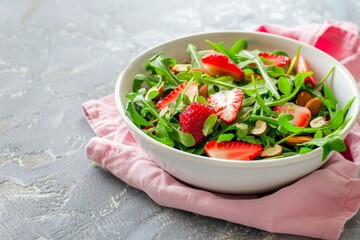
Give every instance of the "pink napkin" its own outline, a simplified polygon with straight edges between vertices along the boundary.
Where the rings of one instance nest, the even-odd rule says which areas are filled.
[[[337,239],[340,235],[347,220],[354,216],[358,211],[360,203],[360,180],[356,178],[360,168],[360,147],[356,143],[360,142],[360,120],[345,140],[349,150],[343,154],[337,153],[320,169],[299,180],[291,185],[266,195],[229,195],[209,192],[191,187],[177,180],[157,166],[137,144],[119,114],[114,99],[114,95],[110,95],[101,99],[88,101],[82,105],[87,119],[97,136],[91,139],[86,147],[86,156],[100,166],[107,169],[120,179],[130,185],[147,193],[150,198],[160,205],[189,211],[203,215],[221,219],[271,232],[292,234],[327,239]],[[262,25],[256,30],[283,35],[309,43],[331,54],[336,58],[342,61],[360,82],[360,74],[359,70],[360,58],[358,29],[356,25],[344,22],[326,22],[320,25],[314,24],[290,28],[273,25]]]

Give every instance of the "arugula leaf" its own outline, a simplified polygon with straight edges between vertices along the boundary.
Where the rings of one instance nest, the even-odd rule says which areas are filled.
[[[292,88],[290,82],[288,78],[281,76],[278,80],[278,87],[281,92],[286,96],[289,96],[291,94]]]
[[[176,60],[172,58],[165,58],[162,53],[163,52],[160,52],[157,54],[148,61],[146,65],[146,70],[150,70],[153,71],[158,74],[161,75],[165,76],[167,81],[172,85],[175,86],[179,85],[179,81],[176,76],[172,73],[169,67],[170,64],[175,64]]]
[[[303,146],[309,146],[313,145],[324,148],[323,149],[322,160],[324,161],[330,153],[331,151],[335,151],[342,152],[346,150],[346,145],[342,139],[338,138],[332,138],[327,137],[323,138],[315,138],[312,140],[298,145]]]
[[[203,127],[202,133],[206,136],[207,136],[213,131],[213,127],[214,127],[216,123],[218,118],[216,114],[211,114],[206,120]]]
[[[191,134],[187,133],[185,133],[176,128],[172,127],[173,130],[171,134],[169,134],[170,138],[175,141],[180,143],[187,147],[191,147],[195,144],[195,140],[193,136]]]
[[[141,126],[153,126],[153,124],[149,122],[145,119],[135,110],[133,105],[131,101],[129,101],[127,105],[126,110],[128,112],[129,116],[133,121],[135,125],[141,128]]]
[[[239,140],[244,138],[248,135],[249,131],[249,126],[247,124],[243,123],[239,123],[235,125],[236,129],[237,136],[237,140]]]
[[[217,43],[211,42],[210,40],[206,40],[207,43],[216,51],[222,53],[227,56],[234,62],[237,64],[239,61],[239,60],[236,55],[227,49],[225,47],[223,42]]]
[[[270,77],[275,78],[279,78],[281,76],[285,75],[285,72],[284,68],[275,66],[267,66],[266,69],[267,72]]]
[[[304,79],[312,73],[309,72],[305,72],[307,73],[300,73],[295,76],[295,85],[296,87],[293,92],[289,95],[282,98],[278,100],[266,103],[267,106],[273,106],[285,104],[287,102],[293,99],[299,91],[304,85]]]
[[[196,48],[197,47],[191,44],[189,44],[187,48],[187,52],[190,54],[192,61],[192,67],[195,68],[204,68],[203,65],[201,58]]]
[[[195,71],[193,72],[181,72],[177,74],[177,78],[181,81],[181,80],[190,81],[192,79],[194,79],[199,82],[202,76],[202,73],[200,72]]]
[[[265,65],[262,62],[257,55],[255,55],[249,51],[244,50],[240,51],[245,54],[248,58],[253,59],[256,64],[257,65],[260,72],[266,83],[266,85],[269,89],[272,94],[276,99],[280,99],[280,94],[278,93],[277,88],[274,81],[276,81],[273,79],[267,74]]]
[[[258,103],[263,111],[269,116],[273,116],[274,114],[272,110],[267,106],[266,105],[264,100],[261,96],[257,90],[256,83],[256,82],[253,78],[254,90],[255,88],[256,98]]]
[[[325,99],[329,100],[330,101],[326,101],[326,105],[329,111],[332,112],[336,109],[337,105],[338,102],[329,86],[328,85],[324,83],[323,86],[324,95]]]
[[[295,66],[298,59],[299,54],[302,47],[300,44],[293,59],[292,60],[287,72],[286,75],[290,75],[292,71]]]
[[[230,47],[229,51],[234,54],[236,54],[240,52],[242,50],[247,49],[247,41],[244,39],[240,39],[238,40]]]
[[[228,134],[222,134],[218,137],[217,142],[223,142],[230,141],[234,138],[234,134],[230,133],[226,133]]]

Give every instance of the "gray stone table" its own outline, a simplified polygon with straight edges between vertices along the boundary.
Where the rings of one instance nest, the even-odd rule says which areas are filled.
[[[249,30],[262,23],[274,23],[292,26],[309,23],[321,23],[327,19],[351,21],[360,25],[360,0],[338,1],[303,0],[293,1],[267,0],[219,1],[212,0],[190,1],[91,0],[1,0],[0,5],[0,239],[308,239],[304,237],[270,233],[220,220],[157,205],[144,193],[127,185],[106,171],[99,168],[93,168],[84,153],[85,144],[94,134],[84,119],[81,104],[88,100],[105,96],[112,93],[119,72],[132,58],[149,47],[168,39],[186,34],[208,31],[234,29]],[[360,212],[346,224],[341,239],[360,239]]]

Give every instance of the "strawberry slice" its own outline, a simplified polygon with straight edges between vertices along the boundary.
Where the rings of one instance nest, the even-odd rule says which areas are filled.
[[[213,107],[218,117],[222,119],[225,122],[229,123],[233,122],[236,118],[238,113],[241,108],[244,95],[242,91],[242,90],[235,88],[231,90],[228,90],[220,91],[211,95],[207,98],[207,100],[211,107]]]
[[[210,75],[215,76],[219,75],[222,76],[229,76],[233,77],[236,81],[240,81],[243,79],[244,75],[243,71],[230,59],[225,55],[221,53],[217,52],[212,52],[207,54],[202,57],[202,61],[205,69]]]
[[[305,60],[302,55],[298,55],[298,59],[296,63],[296,73],[310,72],[308,71],[310,71],[308,66]],[[311,84],[312,87],[316,87],[316,81],[315,81],[313,76],[309,76],[305,78],[304,83],[307,84],[307,83]]]
[[[291,102],[287,102],[286,104],[280,105],[274,107],[273,110],[278,113],[282,113],[282,112],[286,115],[291,115],[294,117],[290,122],[296,126],[300,127],[304,127],[308,126],[311,117],[311,113],[309,109],[308,108],[297,105],[296,104]]]
[[[290,63],[291,61],[292,60],[288,57],[284,55],[277,55],[269,53],[262,52],[258,54],[258,56],[266,59],[272,62],[265,61],[264,64],[267,65],[274,65],[280,67],[284,66]]]
[[[239,141],[218,142],[213,140],[207,143],[204,148],[206,153],[209,157],[219,158],[233,160],[252,160],[258,156],[259,156],[263,149],[260,144],[252,144]]]
[[[187,106],[183,112],[179,115],[179,119],[181,126],[182,131],[190,134],[194,137],[195,141],[194,147],[195,146],[199,144],[205,140],[206,136],[202,132],[204,125],[205,122],[210,115],[215,113],[214,109],[209,106],[206,105],[201,103],[194,102]]]
[[[159,101],[157,103],[157,108],[161,110],[169,106],[170,103],[175,103],[180,94],[183,92],[188,84],[188,82],[184,82],[178,86],[167,95]],[[185,94],[189,97],[190,101],[191,100],[196,96],[198,96],[198,85],[196,82],[192,82],[188,88],[187,89]]]

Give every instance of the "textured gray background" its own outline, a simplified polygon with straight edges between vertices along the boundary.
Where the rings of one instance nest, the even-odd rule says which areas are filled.
[[[84,119],[81,107],[82,103],[93,98],[99,98],[112,93],[119,72],[132,58],[152,45],[181,35],[206,31],[234,29],[249,30],[262,23],[275,23],[291,26],[309,23],[320,23],[327,19],[352,21],[360,26],[360,0],[336,1],[301,0],[297,1],[261,0],[227,1],[194,1],[188,0],[170,1],[110,0],[104,1],[74,0],[23,0],[0,0],[0,239],[203,239],[308,239],[301,237],[270,233],[227,222],[173,209],[158,206],[143,193],[125,184],[104,170],[92,167],[84,154],[85,143],[94,135]],[[346,224],[342,239],[357,239],[360,234],[360,212]]]

